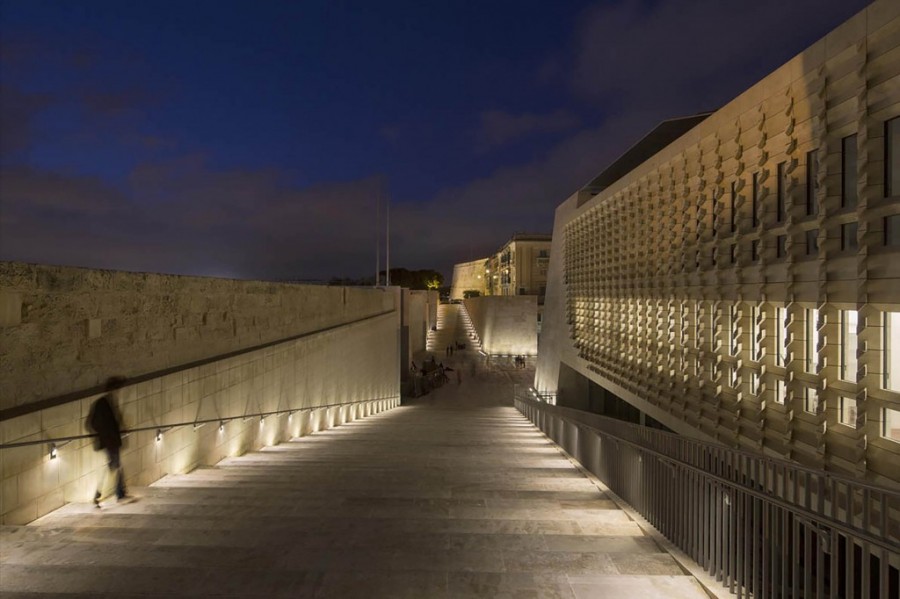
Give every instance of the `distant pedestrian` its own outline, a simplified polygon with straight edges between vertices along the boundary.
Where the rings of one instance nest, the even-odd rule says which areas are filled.
[[[124,377],[110,377],[106,383],[106,394],[95,401],[91,407],[86,423],[89,430],[95,434],[95,449],[106,451],[108,467],[101,476],[94,498],[95,507],[100,507],[100,502],[104,495],[108,475],[114,476],[116,498],[121,501],[129,498],[125,485],[120,453],[123,442],[121,437],[122,421],[116,404],[118,392],[127,382]]]

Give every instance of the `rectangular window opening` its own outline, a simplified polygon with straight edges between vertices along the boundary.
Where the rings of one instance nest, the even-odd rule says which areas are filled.
[[[858,248],[858,222],[852,222],[841,225],[841,250],[848,252],[852,251],[855,252]]]
[[[806,309],[806,354],[807,372],[812,373],[816,373],[818,368],[818,309]]]
[[[882,408],[882,437],[896,442],[900,442],[900,411],[889,408]]]
[[[851,208],[856,206],[858,197],[857,186],[857,135],[855,134],[842,139],[842,189],[841,206],[844,208]]]
[[[844,396],[839,396],[839,423],[852,428],[856,428],[857,424],[857,404],[856,399]]]
[[[883,363],[883,387],[888,390],[896,392],[900,392],[900,312],[884,312]]]
[[[809,413],[814,414],[818,414],[818,394],[816,389],[805,387],[804,402],[804,410]]]
[[[886,121],[885,126],[885,197],[891,197],[896,195],[900,195],[900,116]]]
[[[841,315],[840,338],[840,376],[841,380],[856,382],[857,378],[857,336],[858,314],[856,310],[842,310]]]
[[[817,150],[807,151],[807,180],[806,203],[806,215],[816,215],[818,212],[817,191],[818,187],[818,179]]]
[[[776,221],[781,224],[785,219],[786,194],[785,185],[786,162],[782,162],[777,165],[777,175],[776,206]]]

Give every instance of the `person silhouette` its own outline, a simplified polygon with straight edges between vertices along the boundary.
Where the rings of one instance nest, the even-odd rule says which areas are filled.
[[[121,434],[122,422],[117,406],[117,395],[119,390],[126,385],[127,380],[123,377],[114,376],[108,379],[105,386],[107,393],[93,403],[86,422],[88,429],[95,434],[95,449],[106,451],[108,467],[101,475],[93,501],[96,507],[100,508],[100,503],[103,498],[108,474],[115,476],[115,494],[119,501],[130,499],[125,486],[120,453],[123,442]]]

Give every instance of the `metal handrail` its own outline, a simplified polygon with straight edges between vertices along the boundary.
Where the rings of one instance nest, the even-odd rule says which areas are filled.
[[[189,421],[145,427],[140,427],[120,430],[123,435],[147,431],[166,431],[184,426],[194,426],[218,422],[223,423],[235,420],[244,420],[257,417],[264,418],[268,416],[306,411],[352,405],[399,398],[399,396],[391,396],[357,401],[287,409],[264,412],[259,412],[218,418]],[[79,435],[59,437],[5,444],[0,444],[0,450],[51,443],[57,445],[77,440],[91,438],[99,436],[95,433]]]
[[[737,456],[779,467],[785,467],[798,472],[819,477],[823,476],[843,484],[848,484],[873,491],[889,493],[900,498],[900,488],[892,488],[844,476],[833,472],[815,469],[801,464],[745,449],[689,437],[613,418],[590,412],[585,412],[589,417],[601,420],[617,430],[625,429],[643,436],[652,435],[679,443],[687,443],[706,450],[726,451]],[[579,410],[557,405],[543,399],[549,396],[535,391],[536,396],[543,398],[538,400],[523,394],[516,397],[540,405],[548,406],[563,413],[569,410],[579,413]],[[561,416],[574,424],[579,424],[597,432],[618,437],[617,433],[595,427]],[[681,463],[690,464],[686,460]]]
[[[801,505],[797,505],[778,497],[751,487],[742,486],[738,483],[713,472],[669,456],[655,449],[644,447],[634,442],[583,423],[578,422],[564,416],[558,416],[563,420],[572,424],[583,430],[589,430],[598,434],[613,437],[616,441],[630,446],[642,452],[652,454],[662,461],[673,464],[677,464],[692,471],[717,480],[722,485],[737,491],[749,494],[788,510],[795,512],[799,511],[810,520],[817,521],[824,521],[829,526],[857,536],[862,536],[868,542],[886,549],[895,549],[895,544],[888,545],[886,540],[872,535],[867,530],[857,529],[827,515],[814,512]],[[900,493],[896,493],[888,489],[873,487],[880,492],[893,496],[900,502]],[[823,472],[818,475],[828,475]]]
[[[652,441],[651,437],[666,442],[672,434],[587,413],[602,425],[615,423],[615,429],[603,430],[565,414],[578,411],[549,405],[526,396],[517,396],[515,406],[560,446],[594,473],[606,486],[641,513],[647,521],[736,596],[758,599],[810,596],[892,597],[900,556],[897,529],[900,492],[771,458],[695,440],[691,446]],[[587,437],[596,439],[600,445],[590,450],[580,440]]]

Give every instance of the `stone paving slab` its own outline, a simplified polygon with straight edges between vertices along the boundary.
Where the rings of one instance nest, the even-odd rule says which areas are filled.
[[[184,474],[168,476],[146,489],[133,489],[140,501],[97,509],[90,504],[70,504],[25,527],[0,527],[0,592],[5,597],[115,597],[198,596],[235,597],[516,597],[643,597],[706,598],[702,587],[622,510],[509,404],[511,382],[528,374],[492,371],[490,375],[452,384],[401,408]],[[469,370],[470,352],[459,352],[452,362]]]

